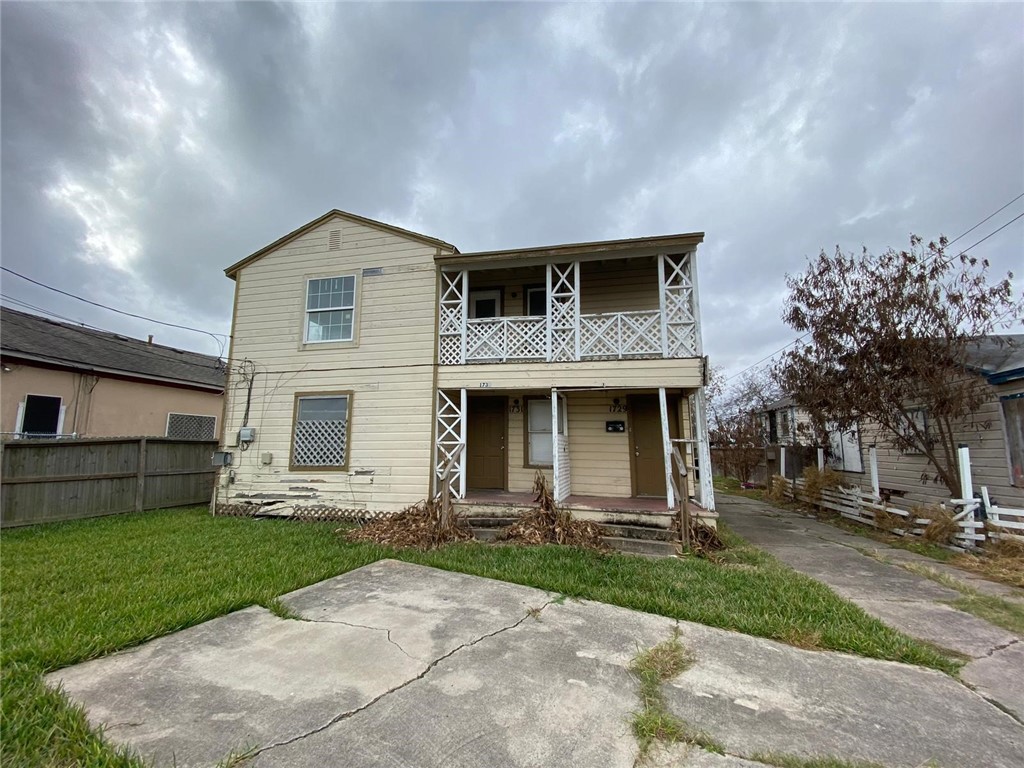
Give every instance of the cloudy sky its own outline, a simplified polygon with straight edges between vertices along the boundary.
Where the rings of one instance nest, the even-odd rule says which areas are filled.
[[[1024,5],[510,4],[58,4],[3,2],[2,16],[2,265],[100,303],[221,334],[229,333],[231,285],[222,268],[335,206],[442,238],[465,251],[704,230],[700,269],[705,345],[714,362],[736,372],[794,338],[779,318],[786,272],[798,271],[820,248],[902,245],[910,233],[957,236],[1024,191]],[[107,313],[3,274],[3,295],[101,327],[205,352],[219,351],[213,339]],[[1024,271],[1024,218],[976,248],[1000,270]],[[1024,198],[956,244],[968,246],[1024,210]]]

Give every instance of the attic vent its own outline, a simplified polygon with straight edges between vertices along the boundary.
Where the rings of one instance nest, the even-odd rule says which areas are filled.
[[[341,245],[342,239],[341,234],[342,234],[340,229],[329,230],[329,250],[333,251],[341,249]]]

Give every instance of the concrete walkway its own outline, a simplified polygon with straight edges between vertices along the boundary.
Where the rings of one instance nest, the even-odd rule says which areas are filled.
[[[211,765],[233,754],[250,754],[246,766],[326,766],[427,768],[561,766],[631,768],[639,758],[630,718],[639,706],[638,687],[628,668],[637,652],[669,639],[676,630],[695,657],[694,665],[663,687],[669,710],[723,744],[726,756],[680,745],[654,752],[651,767],[736,768],[758,765],[743,759],[769,752],[806,757],[831,755],[901,768],[933,762],[946,768],[1018,768],[1024,764],[1024,726],[952,678],[934,670],[834,653],[805,651],[771,641],[597,603],[570,600],[526,587],[391,561],[382,561],[284,596],[281,601],[302,620],[280,618],[261,608],[248,608],[126,651],[52,673],[47,683],[61,686],[115,742],[132,746],[155,766]]]
[[[814,519],[747,498],[718,493],[716,499],[720,519],[733,531],[795,569],[820,581],[873,616],[910,635],[971,658],[961,671],[961,679],[1024,722],[1024,643],[1019,636],[947,604],[963,596],[960,592],[900,567],[900,563],[918,563],[957,579],[977,592],[1015,601],[1024,600],[1024,591],[993,582],[917,554],[877,542]]]

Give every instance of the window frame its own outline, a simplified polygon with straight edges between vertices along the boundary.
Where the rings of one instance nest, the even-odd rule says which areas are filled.
[[[1007,416],[1005,404],[1009,402],[1014,401],[1024,404],[1024,392],[999,396],[1000,414],[1003,430],[1004,443],[1007,463],[1007,469],[1010,485],[1017,488],[1024,487],[1024,476],[1018,480],[1014,475],[1013,453],[1011,448],[1010,431],[1010,425]],[[1024,444],[1017,447],[1021,452],[1021,463],[1024,467]],[[1024,412],[1019,417],[1024,422]],[[1024,430],[1023,422],[1021,429]]]
[[[545,285],[541,284],[532,284],[523,286],[523,315],[529,317],[547,317],[547,289]],[[530,313],[530,293],[539,291],[544,297],[544,312],[535,315]]]
[[[468,294],[467,320],[496,320],[504,317],[505,302],[504,299],[504,287],[471,289]],[[490,299],[491,297],[495,300],[496,315],[492,318],[477,318],[475,299]]]
[[[216,415],[208,414],[198,414],[173,411],[168,411],[165,425],[165,437],[173,439],[187,440],[188,438],[173,437],[169,434],[169,430],[171,417],[175,415],[180,416],[188,416],[200,418],[210,418],[214,419],[213,434],[212,438],[194,438],[198,441],[214,441],[218,439],[217,429],[218,419]]]
[[[829,459],[825,464],[836,471],[853,474],[865,474],[865,468],[862,433],[859,420],[857,420],[852,427],[844,430],[826,427],[826,433],[829,443]],[[848,469],[846,455],[847,437],[852,431],[856,436],[856,453],[860,469]],[[838,435],[840,448],[842,453],[837,457],[833,448],[834,444],[832,438],[833,434]],[[834,466],[832,461],[838,458],[839,466]]]
[[[350,344],[355,342],[357,333],[359,294],[359,276],[355,273],[335,274],[315,276],[307,276],[304,281],[304,288],[302,300],[303,312],[303,345],[338,344]],[[351,278],[353,282],[352,299],[352,305],[327,308],[309,309],[309,286],[312,281],[330,280]],[[322,339],[318,340],[309,338],[310,320],[310,314],[350,310],[352,314],[350,337],[335,339]]]
[[[352,421],[354,398],[354,390],[335,390],[333,391],[307,391],[295,392],[293,398],[293,417],[290,432],[289,459],[289,472],[347,472],[350,466],[351,452]],[[298,419],[300,399],[328,399],[347,397],[346,423],[344,463],[340,465],[311,465],[295,463],[295,432]]]
[[[26,392],[18,404],[15,427],[16,439],[44,439],[57,438],[63,435],[66,407],[62,396]],[[24,431],[24,419],[27,409],[29,397],[57,399],[60,404],[58,408],[58,419],[55,433],[46,435],[34,433],[28,437]]]
[[[553,463],[547,464],[533,463],[530,448],[530,406],[531,402],[541,401],[551,403],[551,397],[533,395],[524,397],[523,418],[524,449],[523,468],[542,469],[553,469]],[[559,408],[559,434],[565,434],[566,426],[566,410]],[[552,457],[554,456],[555,444],[554,433],[548,432],[536,432],[536,434],[550,434],[552,442]]]

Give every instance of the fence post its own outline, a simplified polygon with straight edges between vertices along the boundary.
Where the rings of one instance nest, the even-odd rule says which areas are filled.
[[[145,482],[147,459],[147,439],[144,437],[139,439],[136,492],[135,499],[135,511],[139,512],[143,511],[144,502]]]
[[[786,476],[786,450],[784,445],[780,445],[779,452],[779,473],[784,479]]]
[[[960,443],[958,449],[959,470],[961,489],[961,498],[965,500],[973,499],[974,496],[969,453],[969,449],[966,444]]]
[[[825,463],[824,458],[824,447],[817,447],[817,467],[820,472],[824,470]]]
[[[873,444],[869,446],[869,462],[870,476],[873,494],[876,501],[881,499],[880,492],[876,445]]]

